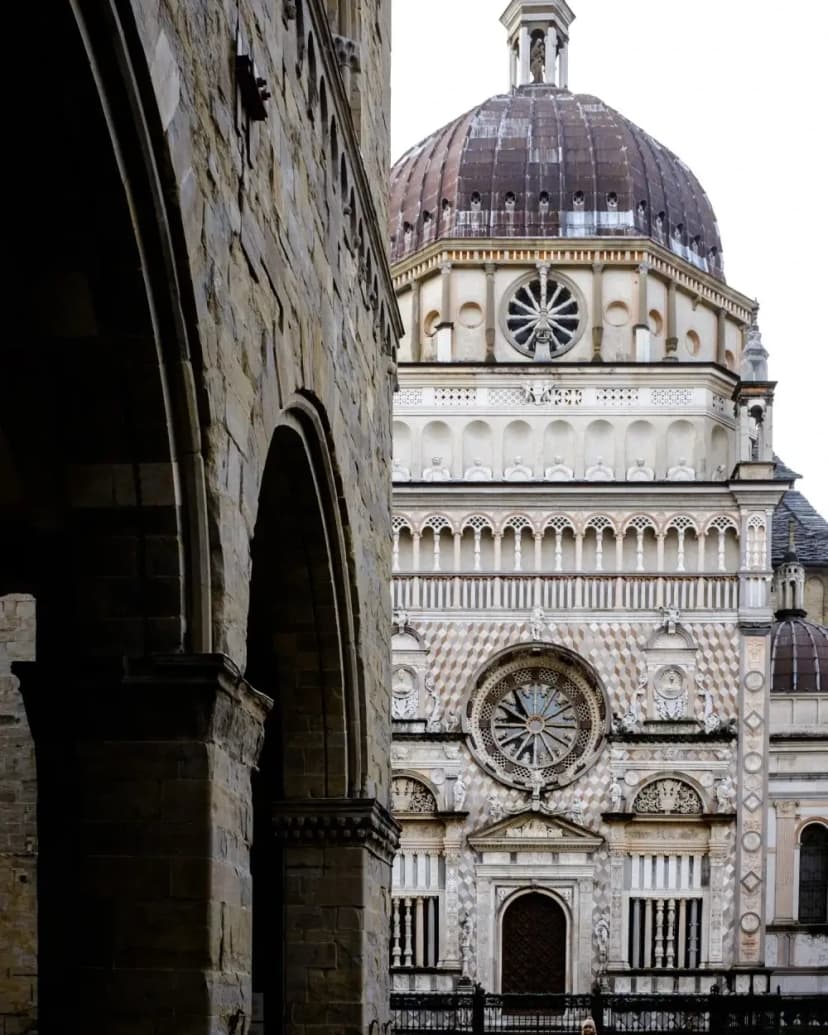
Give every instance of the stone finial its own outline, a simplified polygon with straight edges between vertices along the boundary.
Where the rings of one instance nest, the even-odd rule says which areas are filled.
[[[768,360],[769,354],[764,346],[756,314],[754,314],[752,322],[747,334],[745,347],[742,359],[740,374],[743,381],[768,381]]]

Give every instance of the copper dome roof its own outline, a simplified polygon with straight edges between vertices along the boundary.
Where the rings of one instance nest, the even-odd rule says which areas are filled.
[[[724,280],[718,227],[710,201],[692,171],[673,153],[596,97],[548,86],[531,85],[492,98],[445,126],[406,153],[393,167],[391,177],[391,258],[395,263],[435,240],[452,238],[650,236],[692,263]]]
[[[795,693],[828,691],[828,628],[808,622],[801,617],[785,617],[773,624],[771,636],[771,691]]]

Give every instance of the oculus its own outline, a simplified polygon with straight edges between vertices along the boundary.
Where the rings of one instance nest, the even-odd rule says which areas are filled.
[[[531,789],[547,786],[563,786],[573,781],[593,763],[602,743],[606,725],[606,707],[603,694],[593,673],[574,655],[558,649],[517,653],[495,663],[483,676],[466,709],[472,749],[480,763],[500,781],[510,786]]]
[[[556,358],[569,350],[581,338],[585,308],[579,292],[575,285],[559,274],[552,274],[543,267],[538,272],[530,274],[518,281],[505,298],[502,313],[503,329],[508,340],[520,352],[536,359]]]

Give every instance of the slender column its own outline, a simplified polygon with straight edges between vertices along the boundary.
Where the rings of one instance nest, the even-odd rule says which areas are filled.
[[[648,284],[649,266],[645,263],[641,263],[638,268],[639,277],[638,298],[638,321],[634,328],[636,351],[636,360],[640,362],[649,362],[651,358],[650,346]]]
[[[540,572],[542,568],[542,550],[543,534],[540,532],[535,532],[534,541],[535,546],[534,551],[534,567],[536,572]]]
[[[669,898],[667,904],[666,964],[667,968],[671,968],[675,965],[676,901],[674,898]]]
[[[446,826],[444,841],[445,883],[443,903],[444,907],[440,925],[443,936],[441,951],[443,964],[448,967],[459,967],[461,960],[459,915],[460,911],[459,890],[460,881],[459,877],[460,849],[462,838],[462,824],[448,820]]]
[[[86,662],[82,671],[67,663],[56,669],[41,662],[15,666],[36,748],[38,777],[39,925],[48,935],[39,945],[40,1026],[42,1031],[162,1031],[174,1016],[177,1031],[218,1031],[230,1016],[252,1016],[249,928],[251,812],[251,773],[257,763],[271,701],[246,684],[228,658],[210,654]],[[215,937],[220,916],[227,940]]]
[[[618,830],[610,833],[609,847],[610,859],[610,917],[609,966],[615,968],[625,966],[625,948],[622,943],[624,892],[624,865],[625,855],[624,834]]]
[[[495,362],[496,315],[495,308],[495,279],[496,265],[488,262],[485,266],[486,286],[486,317],[485,340],[486,348],[485,361],[490,364]]]
[[[531,40],[528,27],[524,25],[519,29],[519,60],[520,68],[518,85],[525,85],[529,84],[531,78],[530,71],[530,56]]]
[[[620,573],[623,569],[623,549],[624,537],[623,532],[619,531],[616,534],[616,571]]]
[[[519,572],[522,570],[522,529],[515,528],[513,529],[514,541],[514,571]]]
[[[555,529],[555,569],[557,573],[562,571],[562,529]]]
[[[677,530],[678,539],[677,556],[677,571],[681,572],[685,572],[685,529],[679,527]]]
[[[395,573],[399,571],[399,547],[400,531],[394,529],[392,543],[392,569]]]
[[[450,362],[452,358],[453,344],[453,323],[451,319],[451,279],[452,267],[451,263],[444,263],[440,265],[441,277],[441,311],[440,322],[436,328],[437,362]]]
[[[557,31],[554,26],[550,26],[547,30],[546,42],[545,71],[545,83],[555,86],[557,82],[556,78],[556,74],[558,39]]]
[[[583,533],[577,532],[575,538],[575,566],[576,572],[580,573],[582,569],[583,547]]]
[[[412,570],[417,573],[420,569],[420,546],[421,536],[419,532],[416,531],[412,533]]]
[[[677,286],[675,281],[671,278],[668,284],[667,317],[667,332],[665,346],[665,361],[677,362],[678,333],[677,324]]]
[[[418,278],[412,281],[411,322],[410,332],[412,361],[419,362],[422,357],[422,341],[421,337],[422,329],[421,300],[421,280]]]
[[[568,39],[563,45],[560,52],[559,65],[559,84],[561,88],[568,89]]]
[[[413,966],[413,942],[412,919],[412,900],[409,896],[404,899],[404,929],[403,952],[403,965],[409,967]]]
[[[459,532],[454,532],[454,568],[455,572],[459,572],[462,566],[461,555],[462,534]]]
[[[592,362],[602,362],[602,346],[604,330],[603,297],[603,283],[604,263],[593,263],[593,286],[592,343],[593,349]]]
[[[664,570],[664,553],[665,537],[663,533],[659,533],[657,537],[657,572],[661,574]]]
[[[726,312],[723,308],[718,310],[717,325],[717,351],[716,362],[723,366],[726,365]]]
[[[393,935],[392,958],[392,967],[399,967],[401,963],[401,947],[400,938],[401,934],[400,913],[400,899],[395,897],[392,901],[392,927]]]
[[[474,571],[481,571],[481,529],[474,529]]]
[[[600,573],[603,569],[603,538],[604,530],[600,528],[595,529],[596,535],[596,571]]]
[[[706,568],[706,549],[708,533],[703,531],[698,538],[698,561],[697,568],[698,572],[704,572]]]
[[[502,536],[501,532],[495,532],[494,537],[494,570],[497,572],[501,572]]]

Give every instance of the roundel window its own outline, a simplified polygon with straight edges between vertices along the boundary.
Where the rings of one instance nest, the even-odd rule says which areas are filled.
[[[542,653],[521,653],[498,663],[483,676],[468,705],[467,713],[472,748],[481,764],[503,782],[515,787],[563,786],[575,779],[593,762],[602,743],[606,721],[605,699],[593,675],[575,656],[563,651],[547,651]]]
[[[502,314],[503,329],[510,343],[521,352],[534,358],[554,358],[568,351],[582,336],[585,309],[581,294],[573,283],[559,274],[541,270],[523,278],[514,285],[504,300]]]

